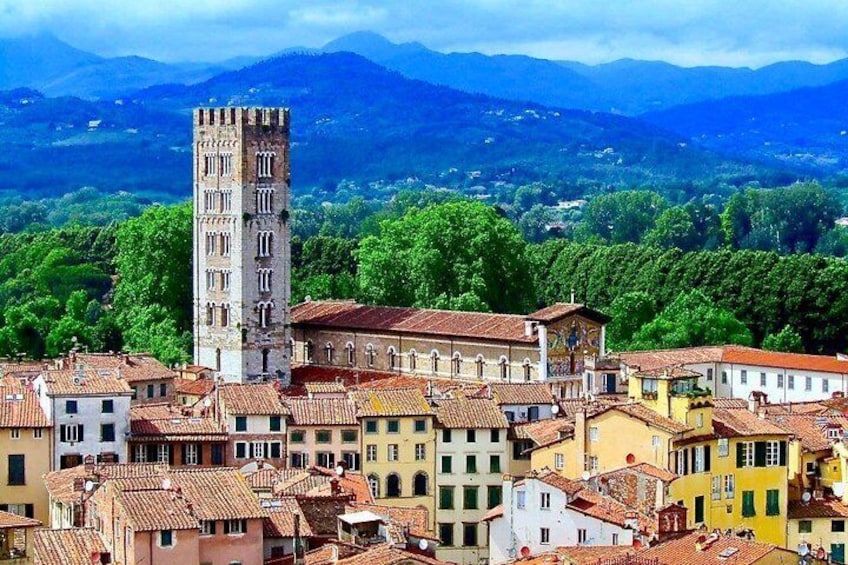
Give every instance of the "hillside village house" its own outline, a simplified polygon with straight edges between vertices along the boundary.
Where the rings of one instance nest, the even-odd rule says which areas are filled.
[[[200,467],[209,466],[224,466],[228,440],[228,436],[222,424],[210,415],[184,407],[179,407],[168,404],[147,404],[132,407],[130,417],[131,434],[128,440],[129,460],[134,463],[164,463],[174,466]]]
[[[0,512],[9,512],[23,517],[34,518],[45,524],[48,520],[48,499],[41,480],[42,476],[50,470],[52,433],[51,426],[40,405],[36,394],[30,389],[22,385],[18,379],[9,376],[0,378]]]
[[[609,317],[582,304],[557,304],[525,316],[361,305],[351,301],[314,301],[292,307],[292,338],[290,350],[294,363],[356,368],[442,378],[510,382],[547,382],[559,397],[577,397],[598,385],[585,382],[586,360],[605,355],[605,326]]]
[[[103,369],[97,370],[80,368],[73,370],[52,370],[42,371],[31,384],[39,397],[39,403],[52,424],[53,444],[52,469],[62,469],[82,464],[84,456],[91,455],[99,462],[127,462],[127,440],[130,431],[129,419],[132,390],[118,372]]]
[[[246,471],[269,465],[278,469],[286,464],[286,421],[289,411],[282,403],[276,389],[271,384],[242,384],[228,383],[217,386],[217,406],[219,420],[225,423],[230,438],[225,460],[227,465],[234,466]]]
[[[753,392],[764,392],[773,403],[800,402],[831,398],[835,394],[848,395],[848,360],[838,356],[815,355],[766,351],[742,346],[726,345],[648,351],[624,352],[619,355],[626,375],[641,371],[656,370],[668,367],[683,367],[699,374],[698,383],[700,388],[709,388],[715,398],[737,398],[746,399]]]
[[[171,402],[174,398],[175,391],[174,386],[175,372],[149,354],[143,353],[138,354],[116,353],[82,353],[72,350],[67,356],[56,361],[56,369],[73,370],[81,367],[101,371],[110,371],[124,379],[131,386],[133,404]]]
[[[345,398],[325,398],[291,397],[283,400],[290,413],[288,427],[288,466],[292,468],[303,468],[313,465],[326,468],[335,468],[337,464],[343,464],[346,470],[356,471],[360,469],[360,426],[356,414],[356,407],[352,400]]]

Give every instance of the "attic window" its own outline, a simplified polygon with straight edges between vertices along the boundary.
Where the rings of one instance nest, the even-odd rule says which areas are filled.
[[[835,427],[829,427],[826,429],[827,439],[840,439],[842,434],[841,428]]]
[[[738,553],[739,549],[734,547],[730,547],[721,551],[718,555],[718,559],[727,559],[734,555]]]

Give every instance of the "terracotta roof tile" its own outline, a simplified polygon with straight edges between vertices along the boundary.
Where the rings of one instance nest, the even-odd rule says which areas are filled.
[[[293,397],[283,399],[284,404],[288,407],[291,415],[291,426],[312,426],[316,425],[333,426],[358,426],[358,421],[356,417],[356,406],[353,401],[347,398],[313,398]]]
[[[492,396],[498,405],[520,405],[553,404],[554,398],[548,385],[543,383],[494,383],[485,385],[491,389]],[[482,390],[480,394],[486,394]]]
[[[7,528],[14,528],[37,527],[43,524],[39,521],[34,519],[28,518],[4,511],[0,511],[0,529]]]
[[[350,502],[350,497],[346,495],[339,496],[309,497],[299,496],[298,501],[301,512],[314,536],[336,537],[338,532],[337,517],[345,513],[345,505]]]
[[[120,373],[121,377],[130,383],[153,380],[173,379],[176,375],[174,371],[147,353],[133,354],[85,353],[76,353],[74,357],[66,357],[60,361],[62,368],[70,370],[81,364],[85,369],[108,370]]]
[[[199,527],[198,519],[193,516],[187,500],[182,497],[176,496],[172,492],[163,490],[140,490],[121,492],[119,496],[120,503],[123,507],[135,531],[152,531],[168,529],[178,530],[195,529]]]
[[[514,438],[521,439],[528,439],[534,442],[538,446],[544,446],[569,437],[573,437],[574,425],[573,419],[561,418],[547,419],[514,425],[511,431]]]
[[[180,394],[203,397],[211,394],[214,389],[215,385],[214,381],[210,379],[200,379],[194,380],[178,378],[174,380],[175,391]]]
[[[93,396],[116,395],[130,396],[133,392],[126,380],[117,378],[114,372],[110,370],[100,370],[86,369],[85,371],[67,370],[53,370],[41,372],[46,387],[48,396]],[[78,381],[82,384],[74,384]]]
[[[296,327],[333,327],[409,334],[440,335],[528,343],[537,343],[538,335],[525,336],[525,316],[500,314],[362,305],[351,301],[317,301],[298,304],[291,309],[292,325]]]
[[[35,531],[33,541],[34,559],[35,565],[92,565],[92,555],[98,553],[106,553],[107,549],[103,540],[96,530],[87,528],[53,530],[49,529],[40,529]]]
[[[267,502],[266,509],[268,513],[268,517],[263,520],[263,528],[265,537],[278,538],[286,538],[295,537],[296,532],[295,521],[295,515],[299,515],[299,525],[300,535],[304,537],[312,537],[314,534],[302,512],[299,503],[295,497],[285,497]]]
[[[350,393],[358,408],[357,417],[405,416],[432,415],[433,411],[421,391],[409,389],[398,390],[356,391]]]
[[[479,521],[484,522],[503,516],[503,505],[499,504],[488,511]]]
[[[358,473],[348,471],[341,477],[337,477],[335,471],[319,467],[311,467],[307,469],[281,469],[277,471],[277,475],[273,482],[272,491],[275,496],[305,495],[314,496],[327,496],[332,494],[332,480],[337,479],[342,494],[349,494],[353,496],[353,500],[360,502],[373,502],[373,500],[366,477]]]
[[[278,471],[273,468],[262,468],[254,471],[246,472],[242,471],[248,484],[253,491],[272,489],[278,478]]]
[[[650,409],[640,404],[634,403],[628,404],[612,406],[609,410],[617,410],[642,421],[673,434],[678,434],[691,430],[691,428],[670,418],[665,417]]]
[[[346,507],[346,512],[370,511],[387,519],[395,522],[401,526],[408,529],[409,533],[414,536],[432,538],[428,526],[428,511],[422,507],[409,508],[367,503],[352,503]]]
[[[49,472],[44,477],[45,485],[50,497],[66,504],[78,502],[80,498],[80,493],[74,491],[74,479],[81,478],[99,483],[109,478],[144,477],[149,476],[160,476],[169,469],[167,464],[145,463],[131,463],[129,464],[99,464],[95,466],[92,474],[87,473],[84,465]]]
[[[689,378],[697,378],[703,376],[701,373],[694,371],[682,366],[676,365],[672,366],[658,367],[638,371],[633,376],[667,380],[671,380]]]
[[[171,442],[176,441],[226,441],[228,437],[221,424],[211,417],[185,417],[179,416],[165,419],[131,419],[131,432],[133,441],[147,441],[158,440]]]
[[[334,564],[340,559],[345,559],[352,556],[366,551],[366,549],[356,545],[334,541],[335,542],[325,544],[316,549],[309,551],[304,554],[304,561],[305,565],[321,565]]]
[[[322,394],[342,393],[346,392],[346,386],[341,382],[336,381],[324,382],[306,382],[304,386],[307,393]]]
[[[555,304],[536,311],[528,315],[526,319],[548,323],[555,322],[567,316],[574,315],[580,315],[586,318],[603,323],[609,322],[612,318],[582,304],[568,303],[555,303]]]
[[[349,389],[354,386],[374,381],[378,381],[397,376],[395,372],[389,372],[362,370],[350,368],[295,364],[292,368],[291,385],[281,390],[287,396],[306,396],[307,392],[305,387],[306,383],[328,382],[333,383],[340,381]]]
[[[168,474],[173,483],[179,486],[184,497],[193,503],[195,515],[201,520],[217,520],[263,518],[267,513],[261,508],[258,498],[251,490],[244,477],[234,468],[203,468],[201,469],[174,469]]]
[[[50,423],[43,411],[35,393],[26,387],[20,385],[19,379],[7,376],[0,379],[0,428],[50,428]]]
[[[790,501],[788,508],[788,519],[795,519],[826,518],[848,518],[848,505],[844,504],[837,498],[819,500],[813,499],[808,503],[804,504],[799,501]]]
[[[713,409],[713,428],[720,437],[730,437],[768,435],[790,435],[784,429],[766,419],[762,418],[746,409]]]
[[[579,546],[557,547],[556,552],[560,555],[565,558],[566,562],[570,562],[574,564],[596,564],[600,561],[604,561],[637,553],[632,546],[622,545],[615,546]]]
[[[643,371],[647,371],[677,365],[683,365],[705,363],[720,363],[722,358],[723,348],[719,346],[704,346],[700,347],[622,352],[618,354],[625,365]]]
[[[350,557],[337,561],[338,565],[397,565],[411,563],[420,563],[426,565],[448,565],[447,562],[415,553],[410,552],[395,548],[388,544],[381,544],[369,547],[366,551]]]
[[[289,410],[281,403],[279,394],[272,384],[262,384],[223,384],[219,388],[220,401],[230,415],[287,415]]]
[[[767,419],[778,427],[799,439],[804,450],[810,452],[829,450],[836,439],[827,438],[828,429],[834,429],[838,433],[840,439],[848,430],[848,417],[831,415],[812,415],[783,413],[779,414],[772,414],[767,409]]]
[[[455,398],[439,400],[435,408],[438,422],[445,428],[478,428],[482,429],[503,428],[508,428],[509,424],[505,416],[493,400],[482,398],[470,398],[459,397]]]
[[[641,557],[650,559],[654,558],[658,559],[660,565],[712,565],[723,562],[732,563],[736,565],[746,565],[754,563],[775,551],[773,562],[783,562],[787,563],[797,561],[797,553],[778,548],[774,545],[728,536],[718,536],[717,540],[701,551],[696,551],[696,544],[702,534],[698,532],[694,532],[665,541],[646,549],[640,553]],[[728,552],[735,551],[725,559],[718,557],[724,552]]]

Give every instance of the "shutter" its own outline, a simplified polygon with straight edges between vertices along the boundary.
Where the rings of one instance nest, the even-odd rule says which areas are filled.
[[[683,474],[685,475],[689,473],[689,451],[684,448],[681,452],[683,456],[683,464],[682,466],[683,470]]]
[[[689,451],[690,451],[689,456],[689,469],[688,473],[695,473],[696,471],[695,465],[696,459],[696,448],[692,447]]]
[[[756,441],[755,444],[755,467],[766,467],[766,441]]]
[[[83,424],[78,424],[78,441],[83,443],[84,439],[84,428]]]
[[[266,459],[271,457],[271,443],[269,442],[265,442],[263,454]]]
[[[181,444],[180,449],[181,447],[181,464],[183,465],[187,465],[187,445],[185,444]]]
[[[711,472],[711,447],[708,445],[704,447],[704,468],[705,472]]]
[[[229,520],[225,520],[224,522],[223,520],[224,528],[224,532],[225,534],[229,534],[230,532],[230,524]]]
[[[203,444],[196,444],[197,454],[197,464],[199,465],[203,465],[203,454],[204,450],[203,448]]]
[[[168,452],[168,459],[169,465],[173,465],[175,457],[174,456],[174,447],[173,445],[169,445],[167,446]]]
[[[779,466],[786,466],[787,462],[787,441],[779,441]]]
[[[8,504],[0,504],[0,511],[8,512]]]
[[[65,443],[66,441],[66,427],[63,423],[63,425],[60,425],[60,442]]]
[[[26,504],[25,505],[25,517],[28,518],[33,519],[34,517],[34,505],[30,503]]]
[[[736,447],[736,468],[740,468],[744,467],[744,461],[743,442],[737,442]]]
[[[156,444],[146,444],[147,458],[147,462],[155,462],[157,458]]]

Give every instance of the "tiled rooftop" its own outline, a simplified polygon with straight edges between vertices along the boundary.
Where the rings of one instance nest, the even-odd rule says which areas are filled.
[[[0,428],[49,428],[50,424],[39,403],[37,395],[32,391],[21,385],[18,379],[10,376],[0,377]]]
[[[180,394],[202,397],[209,395],[214,390],[215,384],[213,380],[209,379],[199,379],[195,380],[178,378],[174,380],[175,391]]]
[[[528,315],[526,319],[543,322],[547,324],[555,322],[567,316],[574,315],[580,315],[591,320],[601,323],[605,323],[611,321],[610,317],[602,313],[592,309],[582,304],[570,303],[554,303],[556,304],[541,309]]]
[[[195,529],[199,527],[198,520],[192,514],[188,501],[170,491],[160,490],[140,490],[120,492],[120,503],[123,507],[132,526],[135,531],[153,531],[170,529],[177,530]]]
[[[484,398],[465,398],[460,396],[456,398],[439,400],[435,408],[437,419],[440,425],[446,428],[478,428],[482,429],[503,428],[508,428],[509,424],[504,414],[492,400]]]
[[[353,401],[346,398],[316,398],[293,397],[282,399],[291,413],[291,426],[313,426],[317,425],[326,426],[358,426],[356,415],[356,406]]]
[[[133,392],[125,379],[117,377],[114,371],[106,369],[102,370],[87,369],[83,371],[71,370],[51,370],[42,372],[48,396],[96,396],[119,395],[130,396]]]
[[[665,417],[650,409],[640,404],[634,403],[629,404],[617,405],[608,409],[610,410],[616,410],[673,434],[683,433],[690,430],[691,428],[675,420]]]
[[[430,415],[434,413],[420,390],[405,389],[401,390],[357,391],[352,392],[351,396],[357,404],[357,417],[409,416]]]
[[[512,435],[517,439],[528,439],[534,442],[538,446],[543,446],[548,445],[562,439],[573,437],[574,425],[574,420],[565,418],[550,418],[541,420],[514,425],[511,430]]]
[[[789,435],[786,431],[774,423],[757,415],[746,408],[744,409],[713,409],[713,428],[720,437],[730,437],[768,435]]]
[[[813,499],[808,503],[805,504],[799,501],[790,501],[788,508],[788,519],[794,519],[831,518],[837,518],[841,519],[848,518],[848,505],[843,504],[839,499],[833,498],[819,500]]]
[[[220,400],[230,415],[288,415],[288,410],[281,402],[277,391],[272,384],[224,384],[219,387]]]
[[[525,336],[525,316],[501,314],[362,305],[351,301],[315,301],[298,304],[291,309],[292,325],[296,327],[328,327],[366,330],[376,332],[387,332],[416,335],[434,335],[464,337],[475,339],[529,343],[537,343],[538,335]]]
[[[269,516],[263,520],[263,528],[265,537],[278,538],[286,538],[295,537],[296,532],[295,523],[295,515],[299,515],[299,534],[304,537],[312,537],[314,534],[302,512],[299,503],[295,497],[283,497],[271,501],[267,501],[266,510]]]
[[[795,563],[798,558],[796,553],[781,549],[771,544],[742,539],[737,537],[719,535],[716,540],[707,547],[698,551],[696,547],[700,538],[707,539],[708,535],[698,532],[693,532],[660,543],[641,552],[639,556],[650,559],[654,558],[658,559],[660,565],[714,565],[722,563],[732,563],[736,565],[747,565],[757,562],[773,552],[777,552],[773,556],[769,556],[769,562],[781,563]]]
[[[110,370],[116,373],[120,373],[121,377],[131,384],[142,381],[171,379],[175,377],[176,373],[149,354],[143,353],[138,354],[82,353],[77,353],[60,361],[62,368],[69,370],[80,364],[86,369],[105,370]]]
[[[484,386],[479,395],[486,395],[486,387],[490,388],[492,397],[498,405],[529,405],[554,404],[554,399],[550,389],[546,383],[492,383]]]
[[[826,416],[816,415],[782,413],[774,415],[767,411],[767,419],[777,426],[800,440],[803,450],[810,452],[830,450],[835,439],[828,438],[828,429],[832,429],[841,436],[848,431],[848,417],[831,415]]]
[[[415,553],[410,552],[395,548],[388,544],[382,544],[380,545],[370,546],[367,551],[337,561],[338,565],[396,565],[412,563],[419,563],[425,565],[448,565],[447,562]]]
[[[61,530],[43,529],[36,530],[34,534],[33,545],[35,556],[35,564],[40,565],[92,565],[92,555],[108,552],[104,542],[96,530],[87,528],[62,529]]]
[[[346,386],[341,382],[337,381],[323,382],[319,381],[317,382],[308,382],[304,384],[306,392],[312,394],[334,394],[346,392]]]
[[[201,520],[219,520],[261,518],[267,513],[262,509],[256,496],[251,490],[244,477],[237,470],[230,468],[182,469],[173,470],[168,474],[173,483],[180,487],[182,494],[193,504],[195,515]]]
[[[40,521],[15,514],[5,511],[0,511],[0,529],[9,528],[16,528],[37,527],[42,525]]]
[[[88,474],[84,465],[49,472],[43,477],[48,492],[53,499],[66,504],[71,504],[80,501],[80,493],[73,490],[74,479],[81,478],[98,482],[111,478],[143,477],[158,476],[168,470],[168,465],[152,463],[132,463],[128,464],[99,464],[94,467],[94,473]]]

